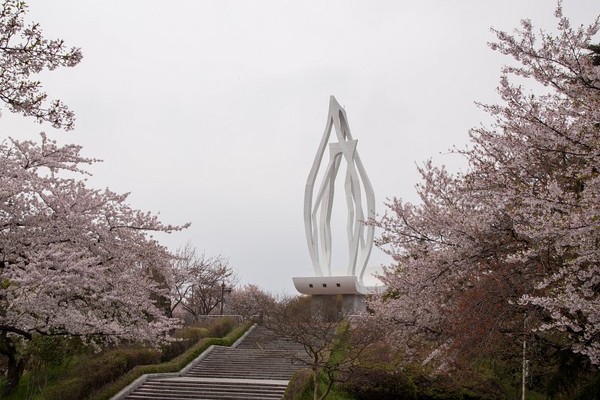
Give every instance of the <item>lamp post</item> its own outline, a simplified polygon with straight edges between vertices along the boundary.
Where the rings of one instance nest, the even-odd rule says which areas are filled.
[[[230,287],[226,287],[225,282],[226,281],[223,281],[221,287],[221,295],[220,314],[223,315],[224,315],[224,305],[225,293],[230,293],[232,289]]]

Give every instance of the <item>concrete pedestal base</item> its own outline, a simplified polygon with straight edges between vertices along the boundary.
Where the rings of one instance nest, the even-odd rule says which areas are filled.
[[[363,286],[358,280],[356,276],[319,276],[315,277],[294,277],[293,281],[296,288],[300,293],[311,296],[311,310],[314,315],[320,315],[324,320],[331,321],[335,321],[349,315],[355,315],[366,311],[366,306],[365,295],[371,293],[370,289]]]
[[[324,320],[329,321],[336,321],[350,315],[355,315],[361,313],[366,312],[366,304],[364,295],[347,294],[342,295],[311,295],[311,311],[314,316],[318,316]]]
[[[312,315],[318,317],[323,320],[328,321],[337,321],[339,318],[337,299],[337,295],[311,295],[311,311]]]
[[[342,313],[344,316],[351,315],[357,315],[355,314],[363,313],[367,311],[366,305],[365,296],[360,294],[343,294],[342,297]]]

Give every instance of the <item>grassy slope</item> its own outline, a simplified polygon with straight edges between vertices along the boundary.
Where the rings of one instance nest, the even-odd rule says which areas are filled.
[[[193,345],[183,353],[163,363],[153,363],[161,358],[161,353],[144,347],[118,348],[91,357],[87,355],[73,357],[62,364],[48,369],[45,378],[47,382],[42,391],[32,396],[31,389],[33,376],[29,373],[25,373],[16,392],[5,400],[50,400],[54,399],[67,400],[107,400],[143,374],[150,373],[178,372],[198,356],[211,345],[221,345],[228,346],[232,344],[248,330],[251,324],[247,323],[227,329],[229,332],[218,332],[220,327],[217,327],[215,336],[221,333],[220,337],[202,337]],[[118,371],[127,368],[128,372],[114,376],[101,376],[109,371]]]

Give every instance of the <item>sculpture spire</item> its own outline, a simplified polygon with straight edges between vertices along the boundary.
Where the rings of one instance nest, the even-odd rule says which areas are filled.
[[[357,276],[361,283],[371,252],[374,235],[374,227],[365,225],[366,220],[375,216],[375,199],[372,187],[357,151],[357,141],[352,138],[345,110],[340,106],[335,97],[331,96],[325,130],[308,177],[305,189],[304,210],[305,231],[310,255],[316,276],[332,276],[331,253],[332,248],[331,221],[336,178],[343,160],[346,165],[346,172],[344,186],[347,210],[348,261],[347,276]],[[322,180],[315,197],[315,185],[327,147],[329,148],[329,161],[322,176]],[[328,143],[333,129],[337,142]]]

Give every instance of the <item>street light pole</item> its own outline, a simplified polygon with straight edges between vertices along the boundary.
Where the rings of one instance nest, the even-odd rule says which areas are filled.
[[[221,287],[221,299],[220,310],[220,314],[223,315],[224,309],[224,299],[225,287],[225,283],[223,280]]]

